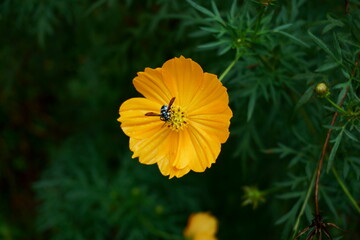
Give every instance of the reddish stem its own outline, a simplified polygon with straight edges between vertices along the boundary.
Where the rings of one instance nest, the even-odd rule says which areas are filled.
[[[319,182],[324,158],[326,154],[327,147],[331,136],[332,131],[331,127],[327,133],[327,134],[322,150],[321,156],[318,163],[316,179],[314,190],[316,192],[314,193],[315,199],[315,204],[316,216],[320,216],[318,198]],[[348,86],[339,104],[339,107],[341,107],[344,101],[349,89],[349,87]],[[335,112],[332,119],[330,126],[334,126],[335,123],[338,116],[338,112]],[[351,73],[351,77],[354,77],[356,68],[358,67],[359,63],[357,60],[353,69]],[[360,59],[360,54],[359,52],[358,58]]]
[[[316,216],[318,216],[320,215],[319,211],[318,200],[318,196],[319,182],[324,159],[332,131],[332,129],[330,128],[327,133],[327,134],[322,150],[321,157],[320,157],[317,169],[317,172],[315,186],[315,204]],[[334,113],[330,126],[334,126],[335,123],[338,115],[338,111]],[[348,91],[348,87],[339,105],[341,107],[342,104]]]

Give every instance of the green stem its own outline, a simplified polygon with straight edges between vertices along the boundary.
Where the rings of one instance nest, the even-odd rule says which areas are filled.
[[[280,187],[275,187],[268,189],[264,191],[262,191],[262,192],[264,196],[270,194],[271,194],[280,190],[284,189],[284,186],[278,186]]]
[[[153,234],[161,238],[162,239],[180,240],[184,240],[185,239],[181,237],[176,235],[169,234],[158,229],[153,226],[150,221],[147,220],[143,217],[139,217],[140,220],[145,227]]]
[[[343,113],[347,112],[345,110],[339,107],[339,105],[338,105],[331,100],[327,95],[326,97],[325,97],[328,102],[336,108],[339,112]]]
[[[292,239],[294,238],[297,233],[300,221],[300,219],[304,212],[309,200],[314,184],[315,180],[316,172],[318,171],[315,171],[313,175],[309,186],[306,194],[305,199],[303,203],[297,218],[295,224],[293,228],[293,235]]]
[[[342,189],[359,214],[360,214],[360,208],[356,201],[351,194],[339,176],[335,168],[332,165],[332,169],[333,173]]]
[[[240,56],[239,50],[237,49],[236,55],[234,59],[230,64],[221,75],[219,78],[219,79],[221,82],[224,78],[232,68],[237,62],[239,60]]]

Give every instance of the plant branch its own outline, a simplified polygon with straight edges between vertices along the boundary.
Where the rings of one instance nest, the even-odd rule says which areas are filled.
[[[319,184],[320,177],[324,158],[326,153],[327,148],[330,138],[332,131],[331,127],[327,133],[327,134],[323,147],[320,159],[319,160],[318,166],[316,171],[317,173],[314,192],[315,200],[315,204],[316,216],[320,215],[319,214],[318,196]],[[341,109],[341,107],[344,101],[349,90],[349,86],[348,86],[340,102],[337,106]],[[356,60],[354,68],[352,69],[350,81],[353,79],[356,70],[359,64],[358,60],[357,62]],[[335,123],[338,115],[338,112],[334,112],[333,118],[330,125],[334,126]],[[360,59],[360,54],[358,54],[358,58]]]
[[[315,172],[314,172],[308,189],[303,203],[299,213],[296,220],[295,224],[293,228],[293,232],[294,232],[292,239],[294,238],[299,226],[301,216],[302,216],[305,210],[305,208],[309,200],[315,180],[315,176],[316,176]]]
[[[315,206],[316,216],[320,215],[318,202],[319,182],[324,159],[326,154],[328,144],[331,136],[332,130],[331,128],[330,128],[327,133],[327,134],[322,150],[321,156],[319,160],[318,166],[316,172],[315,192],[314,194],[315,198]],[[334,126],[337,118],[338,116],[338,112],[335,112],[332,119],[330,126]],[[338,106],[341,107],[344,101],[346,96],[349,89],[349,87],[348,87],[345,92]]]
[[[351,194],[344,183],[343,182],[339,176],[335,168],[332,165],[332,169],[333,173],[337,180],[339,184],[348,198],[349,198],[350,201],[353,205],[359,214],[360,214],[360,207],[357,203],[356,201]]]
[[[221,82],[224,78],[232,68],[237,62],[238,61],[240,57],[240,53],[239,49],[237,49],[236,54],[234,59],[230,64],[221,75],[219,78],[219,79]]]
[[[327,96],[325,97],[328,102],[336,108],[339,112],[343,113],[347,112],[345,110],[340,107],[340,106],[335,103]]]

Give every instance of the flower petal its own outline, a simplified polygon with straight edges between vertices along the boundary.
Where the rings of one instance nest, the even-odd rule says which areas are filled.
[[[193,240],[218,240],[215,235],[207,233],[198,233],[194,235],[192,239]]]
[[[174,157],[174,159],[172,163],[173,166],[178,169],[182,169],[189,166],[189,162],[193,161],[197,154],[196,155],[196,150],[189,136],[188,130],[184,128],[184,130],[178,132],[178,141],[179,143],[177,147],[177,153]]]
[[[221,83],[218,79],[216,75],[208,73],[204,73],[204,80],[202,85],[197,94],[193,98],[191,103],[188,107],[188,111],[190,115],[194,115],[202,113],[209,113],[209,111],[212,113],[218,112],[222,112],[226,108],[228,108],[228,104],[229,100],[227,90]]]
[[[190,162],[190,167],[193,171],[198,172],[202,172],[211,166],[212,163],[215,163],[218,156],[220,152],[221,146],[220,142],[205,131],[204,130],[195,128],[196,127],[189,126],[189,135],[192,143],[196,148],[196,156]]]
[[[218,142],[222,143],[226,142],[229,136],[229,131],[230,119],[232,116],[232,112],[228,106],[223,112],[217,113],[212,113],[210,109],[208,110],[208,114],[200,114],[189,117],[189,125],[191,125],[195,128],[204,131],[208,132],[209,135],[216,137]]]
[[[184,236],[188,238],[196,238],[196,235],[201,235],[203,234],[209,236],[215,236],[216,233],[218,229],[218,221],[214,216],[207,212],[201,212],[197,213],[191,214],[188,220],[188,224],[184,230]],[[198,239],[202,239],[204,238],[200,238]]]
[[[162,145],[168,141],[171,131],[165,127],[155,132],[153,136],[143,139],[138,139],[130,138],[130,148],[134,153],[132,158],[139,157],[139,162],[150,165],[155,163],[161,160],[165,156],[167,156],[167,151],[164,151]]]
[[[195,96],[188,112],[189,124],[194,126],[196,128],[201,128],[202,132],[207,131],[210,136],[215,136],[220,143],[224,143],[227,139],[229,135],[229,130],[230,120],[233,115],[231,110],[228,105],[228,95],[225,87],[222,86],[221,82],[217,79],[216,75],[205,73],[204,76],[204,80],[207,84],[202,89],[201,93]]]
[[[169,151],[169,159],[164,159],[165,163],[160,164],[166,164],[168,169],[173,170],[178,170],[190,169],[196,172],[202,172],[213,163],[214,163],[220,151],[220,145],[219,141],[215,138],[207,134],[206,131],[201,130],[197,130],[191,127],[178,132],[172,132],[172,136],[168,137],[168,142],[163,145],[162,147],[165,151]]]
[[[161,172],[164,176],[166,176],[170,175],[170,178],[175,177],[173,176],[180,177],[184,175],[190,171],[190,168],[187,166],[180,168],[175,167],[173,163],[178,154],[178,150],[180,146],[179,141],[179,133],[175,131],[169,129],[170,133],[168,136],[167,140],[162,142],[161,149],[164,151],[160,154],[159,155],[158,166]]]
[[[143,72],[138,72],[138,76],[133,79],[133,83],[137,91],[142,94],[146,98],[155,101],[162,105],[167,104],[173,96],[168,89],[167,85],[164,81],[161,68],[152,69],[147,67]]]
[[[178,169],[175,167],[171,166],[169,159],[165,157],[159,161],[158,162],[158,166],[161,173],[165,176],[169,176],[170,179],[174,177],[174,176],[178,178],[182,177],[190,171],[190,169],[191,168],[187,167],[183,169]]]
[[[154,101],[148,99],[142,98],[131,98],[126,101],[121,105],[119,110],[120,116],[117,121],[121,122],[121,127],[125,134],[132,138],[141,139],[154,135],[163,126],[163,122],[159,118],[161,117],[155,116],[145,116],[146,113],[151,112],[159,113],[159,109],[162,108],[160,104]]]
[[[192,59],[181,56],[178,58],[174,58],[164,63],[162,67],[162,72],[163,78],[170,91],[173,95],[172,97],[177,97],[177,104],[181,106],[188,106],[192,100],[194,96],[198,93],[199,89],[202,84],[204,77],[204,73],[200,65],[195,62]]]

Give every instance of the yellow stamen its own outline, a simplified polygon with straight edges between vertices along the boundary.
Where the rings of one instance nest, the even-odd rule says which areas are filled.
[[[187,118],[185,112],[181,110],[182,109],[178,106],[172,106],[170,112],[170,117],[169,121],[166,122],[168,128],[172,129],[173,130],[178,131],[183,129],[183,127],[187,127]]]

